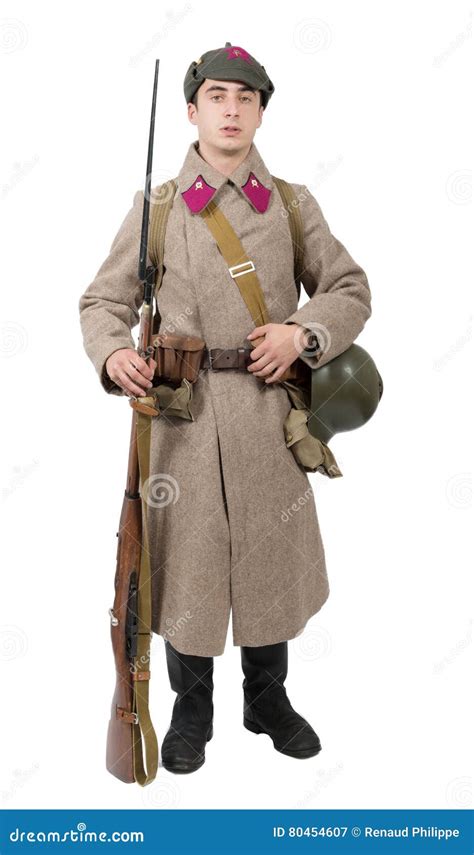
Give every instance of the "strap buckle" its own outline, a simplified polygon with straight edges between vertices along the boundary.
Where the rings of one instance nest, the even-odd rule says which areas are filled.
[[[127,709],[117,706],[116,707],[116,719],[121,720],[129,724],[138,724],[139,720],[138,713],[133,711],[125,710]]]
[[[239,264],[228,268],[229,271],[232,278],[236,278],[238,276],[243,275],[247,273],[255,271],[255,266],[253,261],[249,260]],[[234,272],[244,267],[248,268],[239,272]]]

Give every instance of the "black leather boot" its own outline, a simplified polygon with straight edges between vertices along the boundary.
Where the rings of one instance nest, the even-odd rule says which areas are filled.
[[[201,767],[205,761],[205,744],[213,736],[213,657],[203,657],[183,654],[174,649],[167,639],[165,641],[166,657],[171,688],[178,694],[174,704],[170,727],[162,743],[161,754],[163,766],[168,770],[175,773],[190,773]]]
[[[277,751],[296,758],[305,758],[313,756],[321,750],[321,744],[318,736],[308,722],[292,708],[283,684],[287,676],[288,664],[287,641],[270,645],[255,647],[241,647],[242,666],[245,677],[243,682],[244,696],[244,727],[255,733],[266,733],[270,736]]]

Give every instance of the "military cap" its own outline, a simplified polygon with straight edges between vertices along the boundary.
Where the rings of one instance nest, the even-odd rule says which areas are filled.
[[[186,73],[184,84],[184,92],[186,103],[190,102],[198,89],[205,79],[224,80],[241,80],[251,88],[261,92],[261,103],[265,109],[274,90],[274,86],[263,67],[244,49],[226,42],[225,47],[208,51],[191,63]]]

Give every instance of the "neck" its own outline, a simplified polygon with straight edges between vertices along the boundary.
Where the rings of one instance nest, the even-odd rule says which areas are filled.
[[[246,150],[230,151],[223,151],[207,144],[207,143],[199,139],[197,150],[201,157],[211,166],[221,173],[227,176],[231,175],[240,165],[244,161],[248,154],[252,144],[249,145]]]

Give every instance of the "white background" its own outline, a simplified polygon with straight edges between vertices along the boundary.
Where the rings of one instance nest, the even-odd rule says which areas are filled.
[[[467,533],[470,503],[470,444],[467,397],[472,385],[470,282],[466,267],[470,235],[470,94],[467,89],[472,19],[466,3],[293,2],[288,5],[183,1],[165,6],[155,2],[5,3],[0,28],[2,146],[0,201],[2,246],[2,452],[3,569],[0,621],[2,695],[0,808],[461,808],[470,805],[472,624]],[[117,528],[125,483],[131,411],[126,400],[105,395],[82,347],[77,300],[94,277],[144,177],[155,57],[160,58],[153,185],[177,174],[197,129],[188,122],[182,86],[188,63],[227,41],[245,48],[265,66],[276,88],[254,142],[272,173],[311,188],[333,231],[368,274],[374,312],[358,341],[374,358],[385,383],[384,397],[374,419],[358,431],[333,438],[332,447],[345,477],[332,481],[319,474],[311,476],[326,551],[331,595],[300,637],[290,642],[288,697],[319,733],[324,750],[312,759],[296,760],[276,753],[269,738],[243,730],[240,655],[229,635],[224,655],[215,659],[215,731],[202,768],[190,776],[174,776],[161,767],[152,786],[124,785],[105,770],[105,741],[114,681],[107,609],[112,603]],[[151,709],[160,744],[168,728],[174,695],[168,686],[162,637],[153,637]]]

